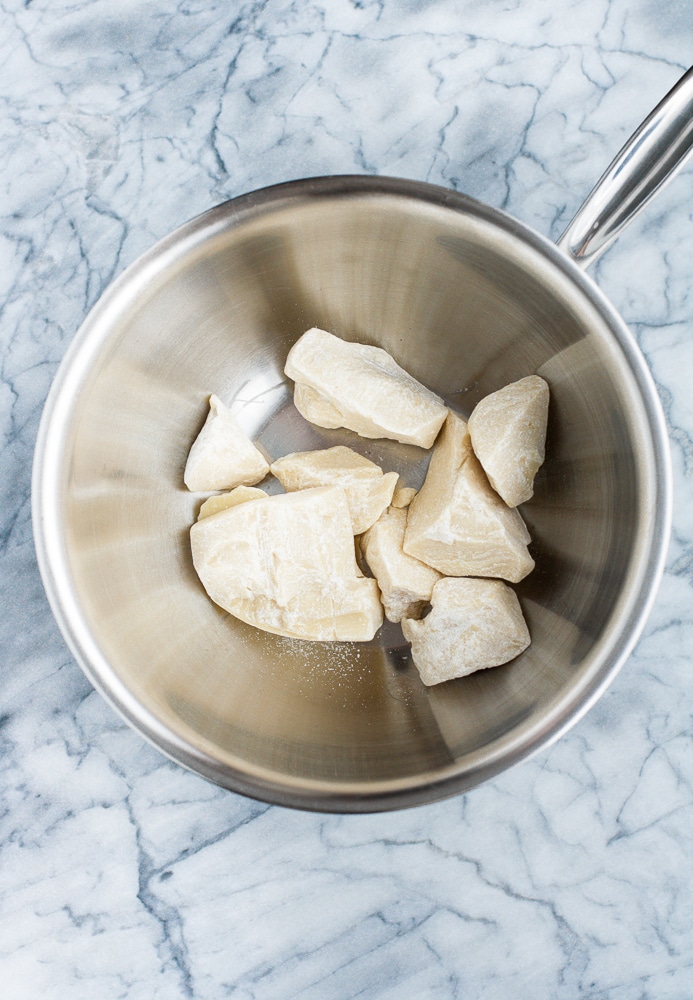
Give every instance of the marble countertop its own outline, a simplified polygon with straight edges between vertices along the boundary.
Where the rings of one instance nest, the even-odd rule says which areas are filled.
[[[35,562],[30,515],[30,466],[41,409],[57,365],[82,319],[114,275],[176,225],[226,198],[284,179],[327,173],[378,173],[427,180],[487,200],[555,239],[622,142],[688,66],[693,48],[690,5],[649,0],[459,0],[366,0],[206,3],[4,0],[0,5],[0,587],[0,773],[0,991],[5,1000],[181,998],[252,1000],[379,998],[684,1000],[693,996],[693,392],[693,169],[685,169],[594,268],[596,280],[631,326],[654,374],[670,428],[675,484],[674,527],[666,574],[644,635],[619,677],[592,711],[551,748],[464,796],[414,810],[369,816],[326,816],[270,807],[219,789],[167,761],[121,721],[91,687],[69,654],[48,607]]]

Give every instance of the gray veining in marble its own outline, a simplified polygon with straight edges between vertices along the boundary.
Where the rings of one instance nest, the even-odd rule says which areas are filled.
[[[687,67],[693,48],[691,4],[656,0],[356,0],[267,2],[0,0],[0,742],[0,992],[5,1000],[151,1000],[181,998],[250,1000],[388,998],[687,1000],[693,995],[693,259],[692,168],[685,170],[598,264],[594,276],[635,331],[658,385],[671,433],[675,487],[674,529],[667,572],[644,637],[611,689],[581,723],[551,749],[465,796],[413,811],[366,817],[321,816],[268,807],[219,790],[169,763],[114,716],[74,664],[50,615],[36,568],[30,522],[30,463],[41,408],[58,363],[82,318],[112,278],[148,246],[183,221],[228,197],[280,180],[329,172],[390,173],[450,186],[502,207],[555,239],[620,144]]]

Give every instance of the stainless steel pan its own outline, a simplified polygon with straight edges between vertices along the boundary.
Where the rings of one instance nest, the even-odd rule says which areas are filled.
[[[660,579],[669,529],[671,495],[666,427],[652,380],[628,328],[583,271],[682,161],[693,141],[693,76],[689,72],[642,126],[595,188],[557,247],[513,218],[451,191],[399,179],[337,176],[289,183],[229,201],[183,226],[144,255],[115,282],[87,318],[66,355],[47,401],[36,448],[33,501],[36,548],[48,597],[67,642],[88,677],[125,719],[171,758],[222,785],[269,801],[312,809],[367,811],[424,803],[471,787],[555,740],[591,706],[622,666],[640,633]],[[427,690],[421,685],[398,626],[387,625],[372,643],[360,646],[302,643],[260,633],[221,612],[204,594],[191,565],[187,531],[200,502],[183,488],[181,471],[213,390],[233,404],[239,420],[273,454],[338,442],[350,444],[418,486],[427,460],[417,449],[309,427],[295,412],[282,368],[290,344],[312,325],[387,348],[404,367],[465,414],[488,392],[532,372],[543,374],[552,388],[547,460],[525,511],[538,569],[517,587],[534,641],[527,653],[506,666]]]

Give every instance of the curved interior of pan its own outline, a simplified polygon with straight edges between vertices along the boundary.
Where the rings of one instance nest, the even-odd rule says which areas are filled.
[[[100,688],[148,736],[183,763],[232,788],[290,804],[350,809],[400,804],[467,787],[549,739],[596,694],[626,646],[653,567],[653,521],[660,498],[648,403],[613,333],[615,321],[580,289],[558,258],[511,224],[460,198],[452,205],[382,186],[285,192],[222,207],[188,225],[128,271],[87,322],[61,391],[65,424],[54,429],[61,451],[56,510],[64,546],[65,582],[75,606],[70,625],[75,647],[96,649],[86,668]],[[430,455],[419,449],[311,426],[295,410],[283,366],[290,345],[311,325],[388,350],[404,368],[466,416],[487,393],[528,374],[540,373],[552,388],[546,462],[537,477],[534,499],[521,509],[532,536],[536,570],[516,588],[533,638],[529,650],[508,665],[428,689],[421,684],[399,626],[387,623],[372,642],[358,645],[301,642],[259,632],[225,613],[208,600],[192,568],[188,532],[203,498],[187,492],[181,477],[188,450],[205,419],[209,392],[217,393],[271,456],[343,443],[400,475],[403,485],[420,486]]]

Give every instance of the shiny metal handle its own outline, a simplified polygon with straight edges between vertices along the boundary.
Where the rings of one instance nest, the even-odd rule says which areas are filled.
[[[656,107],[623,147],[591,192],[557,243],[575,262],[584,267],[593,262],[612,242],[662,185],[675,174],[693,148],[693,68],[691,68]]]

